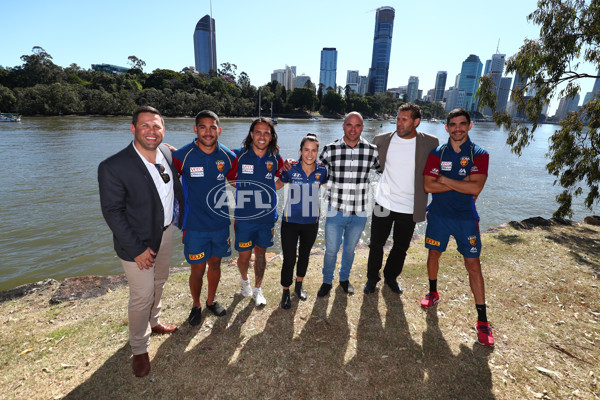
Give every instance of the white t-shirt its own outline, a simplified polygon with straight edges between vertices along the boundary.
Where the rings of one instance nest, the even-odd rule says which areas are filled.
[[[161,200],[164,212],[164,227],[169,226],[173,221],[174,204],[173,173],[170,168],[168,163],[163,154],[159,149],[156,149],[156,163],[163,165],[165,169],[164,172],[170,176],[169,182],[165,184],[156,166],[148,161],[138,150],[134,143],[134,148],[146,166],[152,178]]]
[[[407,214],[413,214],[414,208],[415,162],[416,138],[406,139],[401,138],[396,134],[393,135],[387,153],[384,170],[377,189],[375,199],[378,204],[392,211]]]

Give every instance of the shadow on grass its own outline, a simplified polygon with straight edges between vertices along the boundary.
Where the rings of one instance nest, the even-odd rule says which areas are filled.
[[[570,250],[570,253],[576,263],[589,266],[593,269],[596,278],[600,280],[600,239],[595,235],[595,231],[585,227],[578,227],[576,231],[579,235],[573,233],[561,232],[553,232],[545,237]]]
[[[458,355],[453,355],[440,330],[435,309],[426,313],[427,329],[423,334],[423,347],[413,340],[405,314],[402,298],[385,288],[379,293],[363,296],[356,329],[351,329],[347,311],[349,298],[338,286],[328,297],[314,299],[310,315],[298,312],[298,299],[293,299],[290,310],[256,308],[252,300],[235,296],[226,316],[206,320],[198,327],[192,327],[183,320],[178,331],[166,338],[151,361],[152,371],[146,378],[135,378],[131,370],[131,353],[128,343],[119,349],[88,379],[67,395],[67,399],[93,399],[168,398],[185,399],[208,398],[226,399],[237,398],[316,398],[339,399],[384,398],[469,398],[484,399],[493,398],[491,376],[488,364],[489,351],[478,345],[472,349],[462,345]],[[192,346],[194,339],[200,332],[210,330],[208,335]],[[256,334],[253,329],[264,325],[264,329]],[[355,330],[357,338],[351,338]]]
[[[518,235],[506,234],[499,234],[495,236],[495,238],[504,243],[509,245],[518,244],[524,243],[525,241],[522,237]]]
[[[495,398],[492,392],[492,377],[488,362],[488,358],[493,350],[474,343],[473,348],[469,348],[463,344],[460,345],[460,353],[454,356],[439,327],[437,311],[434,307],[426,310],[427,329],[423,334],[423,355],[426,368],[426,377],[423,383],[424,387],[423,398],[435,398],[446,399],[450,398],[463,399],[491,399]]]

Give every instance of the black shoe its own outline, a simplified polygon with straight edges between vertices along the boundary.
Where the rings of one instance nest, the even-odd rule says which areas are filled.
[[[307,295],[303,288],[302,287],[302,282],[296,281],[294,289],[294,291],[296,295],[300,300],[304,301],[307,299]]]
[[[398,294],[402,294],[403,292],[402,288],[399,285],[395,279],[394,280],[390,279],[385,279],[385,282],[386,284],[392,292]]]
[[[189,321],[190,325],[195,326],[199,325],[201,322],[201,307],[193,307],[188,318],[188,323]]]
[[[340,281],[340,285],[346,294],[354,294],[354,288],[349,281]]]
[[[215,315],[220,317],[226,315],[226,311],[218,302],[214,301],[212,305],[211,305],[206,304],[206,307]]]
[[[332,284],[323,283],[320,288],[317,294],[318,297],[324,297],[328,295],[332,287]]]
[[[376,282],[369,280],[368,279],[364,287],[364,292],[365,294],[374,293],[376,288]]]
[[[284,289],[283,292],[281,301],[280,305],[282,309],[287,309],[291,308],[291,304],[290,293],[289,289]]]

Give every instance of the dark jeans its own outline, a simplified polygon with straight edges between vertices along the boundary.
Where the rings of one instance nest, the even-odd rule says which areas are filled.
[[[394,280],[399,276],[402,271],[407,251],[410,245],[415,226],[412,214],[404,214],[391,211],[375,203],[372,217],[371,226],[370,250],[369,252],[367,270],[367,279],[376,282],[380,280],[379,271],[382,265],[384,249],[383,248],[390,234],[393,225],[394,229],[393,234],[393,246],[388,256],[383,273],[385,279]]]
[[[281,241],[283,256],[283,261],[281,273],[281,286],[286,287],[292,286],[294,267],[296,263],[296,251],[299,243],[297,268],[296,275],[299,277],[305,277],[309,259],[310,251],[316,239],[318,231],[318,223],[310,224],[301,224],[282,221],[281,226]]]

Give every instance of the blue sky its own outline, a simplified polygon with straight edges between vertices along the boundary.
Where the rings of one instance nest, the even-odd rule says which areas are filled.
[[[216,21],[217,63],[230,62],[249,75],[253,85],[258,86],[268,83],[272,71],[289,65],[297,67],[297,73],[308,75],[318,84],[320,52],[323,47],[336,47],[338,51],[337,84],[344,86],[348,69],[358,69],[361,75],[367,75],[371,60],[376,7],[391,6],[396,9],[388,87],[406,86],[410,75],[419,76],[419,88],[425,93],[434,86],[436,71],[448,71],[447,87],[452,84],[468,54],[477,54],[484,64],[496,50],[499,41],[499,51],[509,56],[517,52],[524,38],[536,39],[539,29],[526,21],[526,16],[536,8],[536,0],[510,0],[492,3],[468,0],[457,2],[438,0],[410,2],[406,1],[308,0],[297,2],[286,2],[271,0],[212,0],[212,14]],[[127,56],[134,55],[146,62],[146,73],[160,67],[177,71],[194,63],[193,32],[198,19],[211,12],[209,0],[167,2],[155,0],[138,1],[32,0],[0,0],[0,8],[11,13],[4,14],[0,29],[3,46],[0,56],[0,65],[7,67],[21,65],[20,55],[31,54],[32,46],[41,46],[52,56],[55,63],[64,67],[74,63],[89,69],[92,63],[105,63],[127,66]],[[582,84],[582,92],[591,91],[592,80]],[[589,66],[582,71],[593,73],[594,69]],[[554,100],[550,109],[555,109],[558,103]]]

